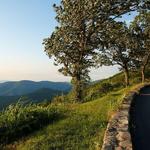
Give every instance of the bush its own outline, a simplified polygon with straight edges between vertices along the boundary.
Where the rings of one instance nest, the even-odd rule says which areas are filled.
[[[59,118],[63,117],[63,114],[61,109],[57,109],[57,107],[53,105],[49,105],[46,107],[45,107],[38,105],[33,104],[23,105],[22,103],[18,102],[17,104],[8,106],[5,110],[0,113],[0,141],[1,145],[9,143],[13,141],[18,138],[28,134],[42,127],[47,124],[59,119]]]
[[[89,88],[89,89],[85,91],[85,97],[84,101],[90,101],[105,95],[112,90],[114,89],[112,88],[114,88],[112,84],[107,81],[103,82],[101,82],[101,83],[96,85],[95,87],[91,88]]]
[[[102,83],[99,89],[99,92],[106,94],[106,93],[110,92],[113,88],[112,84],[107,82],[103,82],[105,83]]]

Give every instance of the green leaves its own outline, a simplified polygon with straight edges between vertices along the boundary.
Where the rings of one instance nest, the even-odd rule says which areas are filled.
[[[59,71],[66,76],[70,76],[79,80],[89,79],[89,70],[91,67],[95,67],[99,66],[98,61],[98,55],[101,60],[99,62],[105,64],[105,61],[113,64],[112,61],[108,61],[107,56],[103,54],[104,49],[111,45],[112,45],[112,37],[116,44],[120,43],[118,49],[122,48],[125,44],[124,43],[126,40],[126,33],[121,28],[119,24],[115,23],[115,18],[119,17],[127,12],[134,11],[138,9],[143,5],[142,0],[131,0],[125,1],[117,0],[119,1],[109,0],[65,0],[61,0],[61,4],[58,6],[54,4],[54,8],[56,13],[56,18],[58,25],[55,30],[50,37],[44,40],[45,50],[46,54],[50,57],[54,57],[55,62],[53,63],[61,66]],[[127,61],[127,57],[125,47],[122,54],[124,60]],[[119,38],[115,38],[118,34],[122,36],[121,34],[125,34],[121,42]],[[116,31],[112,30],[113,28],[114,24]],[[105,56],[103,60],[101,56]],[[79,102],[82,99],[78,98]]]
[[[134,55],[134,59],[135,59],[137,65],[135,66],[139,66],[144,65],[146,57],[149,55],[150,55],[150,13],[148,12],[142,12],[144,13],[140,13],[138,16],[137,15],[135,19],[130,26],[130,29],[132,33],[132,35],[134,39],[133,47],[132,47]]]
[[[16,104],[8,106],[7,109],[2,112],[0,112],[0,147],[1,145],[1,144],[5,144],[9,143],[13,141],[17,138],[19,138],[32,132],[50,123],[63,117],[63,112],[64,110],[59,109],[53,105],[49,105],[45,107],[41,105],[34,105],[32,104],[24,105],[20,102],[16,103]]]
[[[145,70],[147,65],[148,65],[150,57],[150,12],[148,11],[141,11],[138,16],[136,16],[134,20],[130,26],[130,29],[132,33],[132,35],[134,39],[134,43],[132,43],[132,48],[134,56],[133,55],[134,60],[133,62],[136,68],[139,69],[140,67],[142,78],[142,82],[144,82],[145,78]]]

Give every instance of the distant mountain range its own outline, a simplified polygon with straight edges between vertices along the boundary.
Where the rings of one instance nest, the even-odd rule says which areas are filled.
[[[34,92],[34,91],[44,88],[48,88],[54,90],[62,91],[62,92],[66,91],[65,92],[70,90],[71,88],[71,84],[67,82],[59,82],[43,81],[38,82],[32,81],[25,80],[21,81],[17,81],[17,82],[12,81],[1,83],[0,84],[0,96],[16,96],[23,95]]]
[[[28,101],[35,103],[41,102],[45,100],[46,100],[50,101],[53,97],[57,95],[61,95],[62,93],[66,93],[70,91],[71,89],[71,84],[67,82],[59,82],[43,81],[37,82],[33,81],[29,81],[23,80],[24,81],[20,81],[14,82],[10,81],[2,83],[0,83],[0,109],[4,108],[10,104],[17,102],[20,97],[27,97],[25,98],[29,100]]]
[[[9,81],[4,80],[0,80],[0,83],[8,82]]]

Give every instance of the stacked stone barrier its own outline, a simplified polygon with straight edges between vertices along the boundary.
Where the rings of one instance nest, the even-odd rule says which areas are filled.
[[[124,97],[123,102],[121,106],[117,112],[113,115],[112,116],[107,126],[107,128],[105,132],[102,149],[100,150],[132,150],[132,143],[129,126],[130,122],[130,112],[134,98],[138,93],[138,92],[146,86],[148,86],[148,84],[145,84],[140,86],[133,91],[131,91],[128,95]]]

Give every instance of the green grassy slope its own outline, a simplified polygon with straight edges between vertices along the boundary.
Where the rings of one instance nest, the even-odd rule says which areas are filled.
[[[105,129],[106,129],[107,123],[112,113],[117,110],[122,102],[123,98],[134,86],[138,84],[139,78],[135,72],[132,76],[132,86],[125,88],[123,86],[123,75],[121,74],[115,75],[115,76],[92,85],[85,91],[85,103],[79,104],[58,104],[59,108],[58,110],[63,108],[64,111],[61,112],[64,117],[61,118],[52,123],[49,124],[40,130],[36,131],[28,136],[24,136],[22,139],[18,140],[14,143],[6,146],[7,150],[17,149],[18,150],[85,150],[89,149],[90,150],[94,150],[101,147],[104,133]],[[48,107],[50,106],[45,106]]]
[[[66,149],[64,150],[71,149],[77,150],[79,149],[83,150],[84,149],[94,149],[95,147],[96,146],[101,145],[103,134],[107,124],[109,114],[115,107],[113,106],[117,106],[119,102],[121,95],[120,93],[113,93],[109,95],[97,100],[83,104],[76,104],[65,107],[69,107],[70,111],[69,110],[68,115],[66,118],[48,126],[42,130],[35,133],[19,143],[17,147],[18,150],[38,150],[59,149]]]
[[[36,132],[32,135],[23,140],[18,142],[16,149],[21,150],[45,150],[58,149],[63,150],[61,149],[70,150],[88,150],[86,149],[93,150],[101,147],[102,143],[103,136],[110,116],[113,111],[117,110],[117,109],[122,101],[124,94],[130,89],[124,89],[119,91],[110,93],[107,95],[101,98],[95,100],[91,102],[89,102],[82,104],[77,104],[65,106],[69,109],[68,114],[66,118],[54,123],[49,125],[42,130]]]

